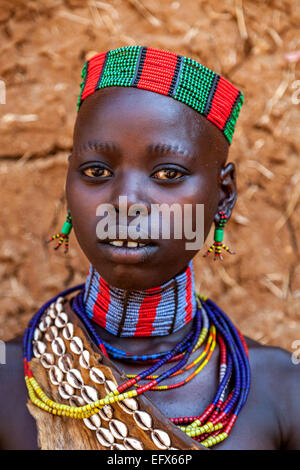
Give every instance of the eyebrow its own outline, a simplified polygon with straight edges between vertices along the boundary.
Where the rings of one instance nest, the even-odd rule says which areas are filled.
[[[182,156],[186,156],[190,155],[190,151],[186,149],[185,149],[179,145],[166,144],[160,143],[156,143],[158,144],[151,144],[146,147],[146,148],[149,153],[162,154],[162,155],[175,154]]]
[[[193,160],[194,156],[190,150],[181,146],[180,144],[154,143],[156,144],[152,144],[146,145],[145,149],[148,154],[163,155],[178,155],[182,157],[190,156]],[[83,151],[94,150],[102,152],[109,153],[121,152],[121,150],[114,142],[93,140],[94,141],[89,141],[79,146],[79,151]]]
[[[81,145],[80,144],[79,150],[89,150],[104,151],[108,153],[110,152],[114,152],[120,149],[112,142],[104,141],[105,142],[95,140],[93,141],[89,141]]]

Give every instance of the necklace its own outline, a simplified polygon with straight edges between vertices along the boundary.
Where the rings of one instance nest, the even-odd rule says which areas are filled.
[[[111,346],[100,338],[85,311],[84,301],[85,285],[83,284],[63,292],[49,301],[32,317],[24,336],[24,363],[25,379],[31,401],[36,405],[49,413],[81,419],[94,415],[105,405],[140,395],[149,390],[168,390],[184,385],[198,374],[208,361],[214,349],[217,339],[220,349],[219,378],[219,386],[212,402],[200,416],[171,417],[170,420],[189,436],[199,441],[206,447],[212,446],[227,438],[247,398],[250,387],[250,371],[247,347],[242,336],[222,310],[208,298],[196,295],[198,308],[195,317],[192,331],[170,351],[156,354],[139,356],[130,354]],[[62,307],[64,297],[77,290],[81,290],[71,301],[71,305],[74,312],[83,323],[93,341],[105,355],[109,357],[133,361],[143,361],[148,364],[155,363],[137,376],[129,376],[127,381],[101,399],[80,407],[73,407],[57,403],[50,399],[40,387],[33,376],[30,366],[33,350],[34,333],[41,318],[46,310],[55,303]],[[196,366],[204,357],[204,360],[190,376],[184,380],[172,385],[159,385],[162,381],[180,374]],[[187,365],[190,355],[199,348],[210,331],[205,349],[197,359]],[[178,361],[178,363],[165,372],[159,375],[153,375],[162,365]],[[144,380],[148,382],[143,385],[139,384]]]
[[[91,264],[85,286],[84,301],[85,313],[93,321],[112,334],[119,337],[140,337],[168,335],[179,330],[194,318],[197,308],[196,298],[194,294],[195,285],[192,261],[190,261],[185,270],[158,287],[142,290],[128,290],[117,288],[108,284]]]

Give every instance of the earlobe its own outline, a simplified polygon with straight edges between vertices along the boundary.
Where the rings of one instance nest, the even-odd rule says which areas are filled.
[[[227,246],[223,242],[223,235],[225,226],[230,217],[236,201],[236,182],[235,165],[231,162],[221,169],[220,174],[219,186],[220,192],[220,198],[217,210],[214,219],[215,224],[214,239],[213,243],[203,256],[205,257],[214,251],[214,259],[223,260],[222,249],[231,254],[235,253]]]

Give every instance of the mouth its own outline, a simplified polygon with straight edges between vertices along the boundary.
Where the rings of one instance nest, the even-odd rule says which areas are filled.
[[[105,241],[102,241],[102,243],[107,243],[113,246],[119,247],[134,248],[138,248],[143,247],[150,244],[148,240],[148,242],[140,242],[129,240],[109,240]]]
[[[102,252],[110,261],[123,264],[135,264],[143,262],[152,257],[156,253],[159,248],[159,246],[150,240],[135,241],[131,240],[99,240],[98,245]]]

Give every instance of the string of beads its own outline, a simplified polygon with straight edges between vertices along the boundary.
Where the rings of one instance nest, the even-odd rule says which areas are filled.
[[[64,242],[65,246],[65,253],[67,253],[69,248],[69,235],[72,229],[72,222],[71,215],[70,211],[68,211],[67,216],[60,233],[54,235],[46,242],[48,243],[54,240],[58,240],[58,242],[54,248],[56,251]]]
[[[170,417],[171,421],[189,436],[207,447],[217,444],[228,437],[241,410],[247,399],[250,387],[250,371],[247,347],[243,338],[230,320],[220,308],[209,299],[196,294],[198,307],[193,323],[193,329],[171,350],[151,355],[134,355],[113,347],[101,339],[86,314],[83,301],[85,284],[63,292],[49,301],[32,317],[24,336],[24,364],[25,380],[31,401],[37,406],[49,413],[60,416],[68,416],[75,419],[83,419],[99,412],[102,407],[129,398],[138,396],[150,390],[167,390],[183,386],[195,377],[207,363],[213,352],[217,342],[220,350],[219,369],[219,385],[211,404],[198,416]],[[83,323],[93,341],[104,355],[128,361],[142,361],[151,365],[138,375],[128,376],[128,380],[101,399],[81,407],[74,407],[58,403],[49,398],[36,381],[31,370],[30,363],[33,353],[33,344],[34,332],[43,314],[53,302],[64,303],[64,297],[77,290],[81,290],[71,301],[71,305],[74,312]],[[194,368],[198,367],[186,379],[171,385],[158,385],[162,382]],[[193,352],[198,350],[207,337],[207,343],[202,353],[189,364],[187,364]],[[159,375],[154,375],[162,366],[176,361],[178,363]],[[142,385],[143,380],[147,382]]]
[[[216,224],[214,232],[214,242],[209,248],[203,256],[203,257],[207,257],[210,253],[214,252],[214,260],[218,259],[222,260],[223,259],[222,254],[222,248],[226,251],[231,254],[234,254],[234,251],[233,251],[227,246],[223,243],[224,229],[227,222],[227,218],[228,218],[225,212],[226,211],[219,211],[219,222]]]
[[[86,315],[93,321],[112,334],[120,337],[143,336],[164,336],[175,332],[191,321],[196,312],[197,306],[196,299],[193,294],[195,285],[192,261],[190,261],[185,270],[171,279],[159,286],[143,290],[125,290],[110,285],[97,271],[93,265],[90,266],[85,288],[84,303]]]

